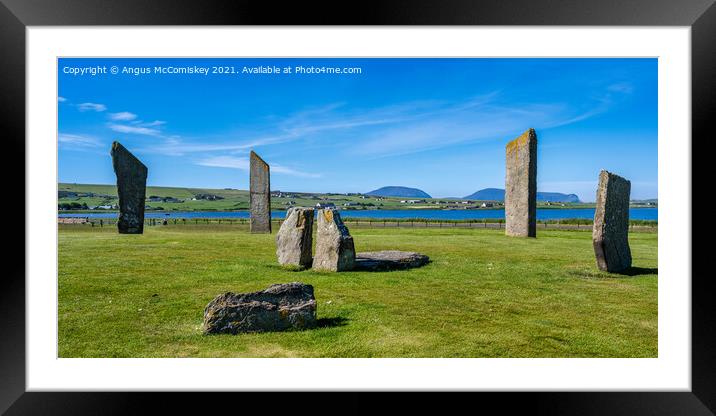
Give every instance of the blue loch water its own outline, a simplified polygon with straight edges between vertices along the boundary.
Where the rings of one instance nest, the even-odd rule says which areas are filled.
[[[389,219],[395,219],[416,218],[438,220],[459,220],[504,219],[504,209],[450,210],[415,209],[413,210],[353,210],[341,211],[342,218],[353,218],[368,219],[372,218]],[[144,218],[219,218],[223,219],[240,218],[249,218],[249,211],[235,211],[231,212],[215,211],[147,211]],[[537,209],[537,220],[578,219],[594,219],[594,208],[566,208],[564,209]],[[658,220],[658,208],[630,208],[630,219],[639,220]],[[118,214],[114,212],[93,212],[91,213],[67,213],[57,214],[61,218],[81,217],[88,218],[116,218]],[[285,217],[285,211],[272,211],[272,218],[280,219]]]

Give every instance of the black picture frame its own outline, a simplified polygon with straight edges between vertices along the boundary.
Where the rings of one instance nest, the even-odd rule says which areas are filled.
[[[509,0],[472,1],[468,0],[425,1],[421,0],[348,3],[317,1],[312,2],[141,0],[0,0],[0,113],[5,160],[0,165],[12,195],[25,195],[25,182],[17,179],[25,165],[25,132],[25,30],[27,26],[104,25],[447,25],[687,26],[692,30],[692,139],[684,138],[684,145],[691,146],[693,157],[709,157],[692,151],[694,146],[710,139],[713,134],[709,123],[716,113],[716,7],[713,0],[670,1],[666,0]],[[4,231],[15,238],[5,245],[6,267],[0,283],[0,411],[9,414],[104,414],[167,413],[171,407],[183,408],[190,403],[199,402],[211,407],[235,404],[244,399],[200,398],[193,394],[163,393],[159,398],[143,393],[31,393],[25,391],[25,225],[30,219],[14,211],[10,220],[4,221]],[[715,293],[710,273],[696,273],[696,263],[692,263],[692,388],[690,392],[481,393],[469,401],[485,410],[491,404],[499,405],[502,413],[527,408],[531,413],[568,414],[654,414],[713,414],[716,410],[716,320],[712,303]],[[344,407],[352,410],[373,408],[372,400],[352,393],[332,396]],[[706,246],[698,246],[693,239],[692,259],[704,262]],[[312,399],[296,398],[269,402],[272,409]],[[415,406],[434,400],[434,395],[412,395],[409,401]],[[699,164],[692,158],[692,178],[697,181]],[[441,399],[444,411],[456,401]],[[705,208],[693,207],[691,216],[703,212]],[[692,191],[700,189],[692,184]],[[672,276],[686,279],[690,276]]]

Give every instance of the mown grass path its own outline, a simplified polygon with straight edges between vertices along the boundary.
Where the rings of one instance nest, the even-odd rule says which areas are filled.
[[[352,229],[357,251],[392,249],[416,251],[429,255],[432,262],[421,269],[387,272],[350,272],[337,274],[284,270],[275,263],[275,235],[253,235],[228,225],[148,227],[143,235],[118,235],[113,227],[59,226],[59,357],[657,357],[657,233],[634,233],[629,236],[635,265],[633,276],[611,275],[596,270],[589,231],[538,231],[538,239],[507,238],[500,229]],[[320,328],[299,332],[204,336],[201,332],[202,312],[207,303],[219,293],[261,290],[273,283],[299,281],[314,285]]]

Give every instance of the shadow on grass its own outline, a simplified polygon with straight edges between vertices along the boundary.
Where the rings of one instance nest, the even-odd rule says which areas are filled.
[[[651,268],[635,267],[631,267],[616,274],[627,276],[637,276],[642,275],[653,274],[658,275],[658,268]]]
[[[421,268],[433,262],[429,260],[425,263],[417,265],[402,264],[397,262],[383,262],[360,259],[356,259],[355,268],[350,272],[366,272],[370,273],[379,272],[389,272]]]
[[[321,318],[317,319],[317,324],[316,328],[327,328],[338,327],[347,325],[348,319],[343,317],[334,317],[330,318]]]
[[[567,273],[581,278],[592,279],[615,279],[631,277],[643,275],[658,275],[658,268],[631,267],[620,272],[611,272],[602,271],[595,267],[596,268],[582,269],[583,268],[570,270]]]
[[[378,272],[388,272],[406,270],[424,267],[432,262],[432,260],[420,265],[412,265],[383,262],[378,262],[367,260],[357,259],[354,268],[345,272],[373,273]],[[291,272],[299,272],[310,271],[322,275],[331,275],[344,272],[335,272],[328,270],[316,270],[309,267],[286,265],[271,264],[266,267],[280,271]]]
[[[285,265],[275,264],[271,264],[267,266],[269,267],[278,270],[282,271],[291,272],[300,272],[308,270],[310,270],[310,267],[299,266],[295,265]]]

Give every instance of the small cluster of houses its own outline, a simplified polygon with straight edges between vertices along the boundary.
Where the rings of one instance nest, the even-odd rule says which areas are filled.
[[[212,201],[221,200],[225,198],[218,195],[210,194],[197,194],[192,198],[191,199],[192,201],[201,200],[207,200]]]
[[[366,204],[358,202],[346,202],[342,204],[342,207],[348,208],[353,207],[374,206],[374,204]],[[335,203],[329,202],[319,202],[314,206],[318,209],[330,208],[334,208],[336,207]]]
[[[171,197],[150,196],[147,200],[149,202],[158,202],[177,203],[181,203],[185,201],[177,198]],[[192,198],[192,200],[197,200],[194,198]]]
[[[153,202],[176,203],[182,203],[186,201],[191,201],[204,200],[213,201],[222,200],[225,198],[219,195],[209,194],[197,194],[190,198],[181,199],[172,197],[151,196],[145,200],[148,202]]]
[[[280,191],[274,191],[272,192],[271,193],[271,197],[274,198],[296,198],[297,196],[292,194],[284,193]]]
[[[58,190],[58,199],[67,198],[78,198],[82,197],[101,198],[116,198],[109,195],[103,194],[99,194],[91,192],[78,192],[63,190]]]
[[[478,205],[478,201],[466,200],[442,201],[438,200],[429,202],[423,199],[418,200],[401,200],[400,203],[403,204],[426,204],[445,205],[449,208],[458,208],[462,205],[467,207],[464,208],[491,208],[497,205],[503,205],[500,203],[485,201]]]

